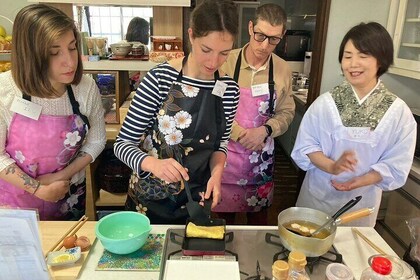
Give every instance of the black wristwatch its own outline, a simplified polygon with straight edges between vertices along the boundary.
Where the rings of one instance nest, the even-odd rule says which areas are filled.
[[[272,132],[272,129],[270,125],[266,124],[262,125],[265,127],[267,134],[267,136],[271,136]]]
[[[272,132],[272,129],[270,125],[266,124],[262,125],[265,127],[267,134],[267,135],[264,140],[264,144],[265,143],[268,137],[271,136]]]

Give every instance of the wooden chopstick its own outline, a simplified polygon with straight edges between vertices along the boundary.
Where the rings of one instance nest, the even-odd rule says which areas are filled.
[[[353,227],[352,230],[355,233],[359,236],[375,250],[379,253],[383,255],[386,255],[386,252],[385,252],[380,248],[364,235],[357,229]]]
[[[61,238],[46,252],[44,256],[47,257],[48,253],[54,251],[60,250],[63,246],[62,243],[64,239],[68,236],[74,235],[84,224],[88,219],[88,217],[86,217],[85,215],[79,219]]]

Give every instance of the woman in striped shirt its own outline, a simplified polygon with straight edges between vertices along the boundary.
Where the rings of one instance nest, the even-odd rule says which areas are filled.
[[[193,199],[201,202],[212,197],[212,208],[219,202],[222,172],[226,158],[227,146],[239,98],[239,87],[234,80],[217,70],[225,61],[233,45],[238,32],[237,11],[235,5],[230,1],[224,0],[212,1],[206,0],[194,9],[188,31],[192,51],[188,56],[159,65],[148,72],[137,90],[114,146],[115,155],[133,169],[126,205],[126,209],[145,213],[154,224],[166,224],[185,223],[188,215],[185,205],[188,200],[181,181],[186,180],[191,190]]]

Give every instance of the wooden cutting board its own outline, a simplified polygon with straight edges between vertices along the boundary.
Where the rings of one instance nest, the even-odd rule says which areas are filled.
[[[41,240],[42,244],[42,248],[44,253],[50,249],[76,222],[74,221],[40,221],[39,223]],[[83,264],[87,257],[89,251],[83,252],[81,257],[74,265],[68,266],[61,266],[49,267],[52,279],[61,280],[76,279],[78,275],[82,268]],[[96,237],[95,234],[95,221],[88,221],[78,230],[77,235],[80,236],[87,236],[90,240],[92,245]]]

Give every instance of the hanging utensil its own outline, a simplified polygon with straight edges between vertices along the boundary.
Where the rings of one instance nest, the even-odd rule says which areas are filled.
[[[323,224],[314,232],[310,234],[309,233],[309,237],[317,235],[319,233],[325,228],[329,227],[331,223],[333,223],[337,218],[350,209],[359,202],[362,198],[362,196],[357,196],[357,197],[351,200],[343,206],[334,214],[331,217],[328,221]]]

